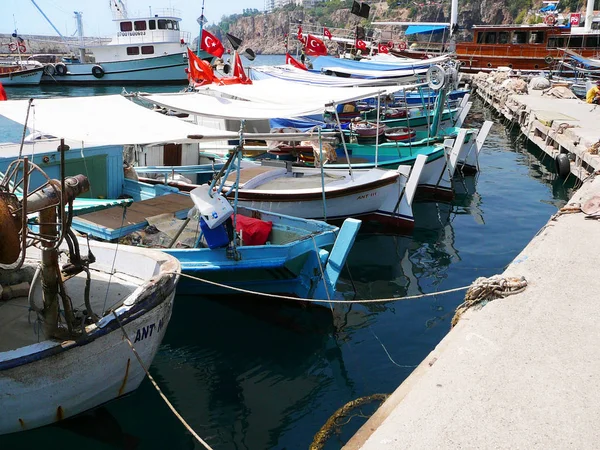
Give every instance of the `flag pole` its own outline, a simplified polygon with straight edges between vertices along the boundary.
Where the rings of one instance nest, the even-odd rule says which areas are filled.
[[[202,3],[201,14],[199,22],[200,28],[198,40],[197,45],[197,53],[198,57],[200,54],[202,38],[203,30],[204,17],[205,1],[203,0]]]

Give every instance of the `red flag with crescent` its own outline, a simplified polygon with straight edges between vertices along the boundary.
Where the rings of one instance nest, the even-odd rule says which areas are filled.
[[[389,47],[385,44],[380,43],[378,46],[378,52],[381,53],[385,53],[385,54],[389,53]]]
[[[356,44],[356,48],[360,50],[366,50],[367,46],[365,42],[361,40],[357,40]]]
[[[202,30],[202,34],[201,49],[216,57],[220,58],[224,52],[224,48],[221,42],[213,35],[206,30]]]
[[[208,63],[204,61],[194,54],[190,48],[188,48],[188,67],[187,71],[190,84],[197,86],[213,83],[216,79],[213,70]]]
[[[306,66],[295,59],[288,53],[286,53],[286,64],[292,65],[294,67],[305,70],[308,70]]]
[[[235,61],[233,73],[233,77],[239,79],[241,84],[252,84],[252,80],[246,74],[242,64],[241,58],[239,53],[235,52]]]
[[[302,28],[300,25],[298,28],[297,36],[298,40],[302,42],[303,41]]]
[[[309,34],[308,33],[306,40],[305,47],[307,55],[316,56],[324,56],[328,54],[327,48],[323,42],[319,39]]]
[[[326,37],[330,40],[332,39],[332,35],[330,31],[326,28],[324,26],[323,30],[323,34],[325,38]]]

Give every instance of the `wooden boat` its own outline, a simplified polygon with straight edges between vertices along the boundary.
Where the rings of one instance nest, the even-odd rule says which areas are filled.
[[[397,141],[404,142],[413,141],[416,136],[416,130],[411,128],[401,127],[395,128],[386,128],[385,133],[386,140],[391,141]]]
[[[366,121],[352,121],[349,128],[353,134],[357,135],[358,139],[373,139],[384,134],[385,130],[385,125]]]
[[[39,85],[43,74],[44,69],[43,66],[29,68],[25,68],[19,64],[15,63],[16,64],[0,64],[0,82],[4,86],[16,86]]]
[[[128,335],[144,365],[150,365],[164,336],[171,314],[180,265],[176,259],[157,251],[92,242],[78,241],[68,229],[69,215],[67,205],[76,196],[89,188],[88,180],[82,175],[66,178],[63,184],[57,180],[49,180],[44,172],[26,159],[17,159],[9,166],[0,188],[0,281],[3,305],[0,317],[0,405],[4,413],[0,416],[0,435],[31,429],[60,421],[129,393],[138,387],[146,374],[123,336]],[[31,229],[27,228],[27,217],[37,213],[42,224]],[[27,181],[20,183],[19,173],[28,173]],[[26,192],[21,192],[18,187],[28,187],[28,181],[32,182]],[[37,239],[37,248],[26,248]],[[81,256],[80,247],[84,247],[88,256]],[[61,228],[55,224],[60,217]]]
[[[142,245],[165,249],[179,242],[171,231],[177,231],[194,203],[188,194],[154,180],[156,184],[142,183],[134,178],[126,178],[123,167],[125,154],[130,154],[131,146],[122,144],[123,140],[135,143],[143,154],[150,155],[155,152],[163,157],[177,140],[188,141],[187,136],[198,132],[191,124],[153,112],[124,98],[80,98],[34,100],[39,121],[35,123],[46,130],[46,138],[26,140],[23,147],[23,154],[35,154],[35,161],[45,164],[49,173],[56,174],[59,168],[55,161],[59,140],[50,136],[59,132],[82,133],[91,141],[82,145],[80,140],[70,140],[65,143],[72,149],[65,154],[68,169],[81,168],[88,173],[92,188],[87,195],[93,198],[116,199],[126,197],[131,203],[126,209],[109,199],[104,207],[78,213],[72,219],[73,228],[92,237],[106,241],[121,241],[131,245]],[[327,298],[326,291],[335,296],[335,282],[358,229],[358,222],[351,220],[345,228],[281,214],[240,208],[239,215],[272,223],[264,245],[247,245],[247,229],[241,229],[241,242],[233,236],[224,247],[197,246],[195,239],[170,250],[183,262],[184,271],[214,282],[221,282],[251,291],[275,293],[303,298]],[[189,292],[203,292],[216,295],[231,295],[234,291],[200,282],[191,285],[188,280],[185,285]],[[20,150],[19,144],[0,144],[0,172],[5,168]],[[0,104],[0,114],[18,119],[13,110],[22,111],[23,101],[7,101]],[[77,120],[82,110],[104,109],[111,114],[98,114],[97,121]],[[147,129],[140,135],[131,134],[132,120],[142,120]],[[166,129],[171,134],[174,129],[179,129],[167,139],[168,144],[154,144],[142,149],[143,142],[158,142]],[[93,144],[94,140],[104,139],[106,128],[114,132],[99,144]],[[55,121],[55,108],[61,111],[61,120]],[[194,151],[198,162],[198,144],[180,144],[195,146]],[[165,222],[176,226],[160,230]],[[78,124],[73,128],[65,127],[65,123]],[[193,235],[199,233],[197,220]]]

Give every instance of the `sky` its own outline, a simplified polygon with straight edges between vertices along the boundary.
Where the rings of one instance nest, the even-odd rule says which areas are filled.
[[[110,36],[116,31],[109,6],[111,0],[34,0],[61,33],[66,36],[74,35],[76,31],[76,24],[73,11],[82,11],[84,36]],[[56,32],[30,0],[0,0],[0,33],[11,33],[16,29],[22,34],[56,35]],[[182,31],[188,31],[193,35],[198,32],[199,26],[196,20],[200,15],[202,10],[202,0],[125,0],[130,17],[140,14],[145,16],[149,14],[151,7],[154,15],[160,9],[174,8],[180,11],[182,20],[180,24]],[[223,15],[241,13],[243,9],[252,8],[262,11],[264,7],[264,0],[205,0],[205,8],[204,13],[209,23],[218,23]]]

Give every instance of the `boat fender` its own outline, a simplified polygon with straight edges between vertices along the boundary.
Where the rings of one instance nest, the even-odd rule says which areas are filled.
[[[562,178],[566,178],[570,173],[570,162],[567,153],[559,153],[555,158],[555,166],[557,174]]]
[[[399,50],[406,50],[407,46],[407,43],[405,41],[401,41],[398,45]]]
[[[551,55],[547,55],[544,59],[544,61],[547,63],[545,64],[550,64],[552,63],[554,59]]]
[[[104,69],[99,65],[94,65],[92,68],[92,73],[94,77],[99,79],[103,77],[105,73]]]
[[[56,75],[62,76],[66,75],[67,72],[67,68],[65,64],[63,63],[57,63],[54,67]]]
[[[44,66],[44,74],[49,76],[53,76],[55,73],[55,68],[53,64],[48,64]]]
[[[556,24],[556,18],[553,14],[549,14],[551,15],[546,16],[544,20],[544,21],[547,25],[552,26]]]
[[[437,65],[431,65],[428,70],[426,77],[429,88],[435,91],[442,89],[446,83],[446,75],[444,70],[441,66]]]
[[[228,75],[230,73],[231,69],[231,68],[230,64],[224,64],[222,70],[225,75]]]

